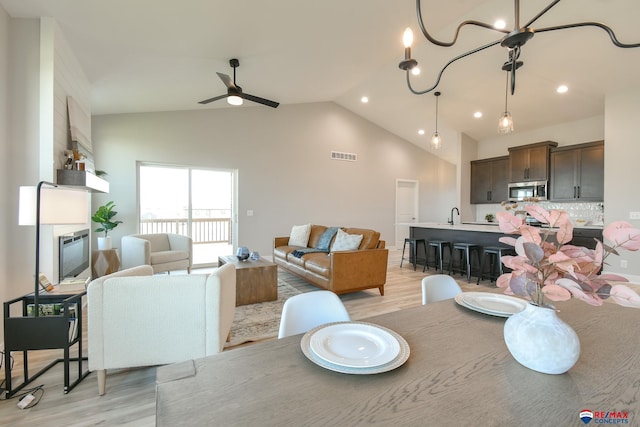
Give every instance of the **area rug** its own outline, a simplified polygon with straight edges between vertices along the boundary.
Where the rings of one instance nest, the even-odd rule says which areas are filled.
[[[241,344],[263,340],[277,337],[282,309],[285,301],[289,298],[300,293],[297,289],[280,279],[278,279],[278,299],[274,301],[252,304],[236,307],[234,320],[232,325],[230,341],[225,344],[225,348],[233,347]]]

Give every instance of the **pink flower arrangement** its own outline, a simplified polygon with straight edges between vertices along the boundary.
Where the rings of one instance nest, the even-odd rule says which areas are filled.
[[[617,249],[636,251],[640,249],[640,230],[634,228],[628,223],[621,221],[612,223],[603,229],[603,236],[606,241],[611,242],[611,247],[596,239],[596,248],[592,249],[568,244],[573,238],[573,226],[566,211],[558,210],[548,211],[537,205],[532,205],[525,208],[529,215],[543,223],[543,227],[528,226],[523,219],[508,212],[500,212],[496,214],[501,231],[508,234],[519,234],[519,238],[511,237],[501,237],[501,242],[515,247],[516,256],[502,256],[502,263],[513,271],[502,275],[497,279],[497,286],[505,289],[505,293],[526,297],[539,306],[545,306],[545,298],[552,301],[566,301],[573,297],[595,306],[600,306],[607,297],[623,306],[640,308],[640,296],[627,286],[618,283],[629,281],[621,276],[608,273],[601,273],[606,258],[611,254],[618,254]]]

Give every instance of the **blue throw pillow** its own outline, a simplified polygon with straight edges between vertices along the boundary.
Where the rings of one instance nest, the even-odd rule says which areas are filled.
[[[332,240],[338,230],[338,227],[328,227],[325,231],[321,236],[316,247],[316,249],[327,252],[329,252],[329,248]]]

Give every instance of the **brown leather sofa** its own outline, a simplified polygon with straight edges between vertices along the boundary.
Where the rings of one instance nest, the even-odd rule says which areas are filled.
[[[293,256],[293,252],[304,248],[288,245],[289,237],[278,237],[274,238],[273,260],[277,265],[316,286],[339,294],[359,291],[378,287],[381,295],[384,295],[388,257],[388,251],[385,247],[385,241],[379,239],[380,233],[371,229],[349,228],[342,228],[345,233],[363,235],[362,240],[358,250],[329,252],[317,252],[307,253],[300,257]],[[307,248],[316,248],[320,239],[327,227],[320,225],[312,225]],[[330,249],[335,241],[335,236],[331,243]]]

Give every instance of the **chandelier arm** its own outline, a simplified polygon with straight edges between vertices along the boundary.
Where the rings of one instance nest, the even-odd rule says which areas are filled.
[[[600,28],[607,32],[613,44],[618,47],[623,48],[633,48],[640,47],[640,43],[635,43],[631,44],[621,43],[617,38],[614,32],[611,28],[604,24],[596,22],[584,22],[580,23],[576,23],[543,28],[534,30],[536,33],[552,31],[571,28],[591,26]]]
[[[453,58],[441,69],[433,86],[427,89],[420,91],[415,90],[411,85],[410,76],[409,70],[408,69],[406,75],[407,83],[408,87],[413,94],[420,95],[428,93],[434,90],[438,85],[446,68],[450,65],[458,60],[475,53],[496,45],[500,43],[500,40],[498,40],[493,42],[464,53]]]
[[[507,34],[510,32],[506,30],[501,30],[497,29],[491,25],[478,21],[473,20],[469,20],[465,21],[458,25],[456,29],[454,37],[451,42],[444,42],[436,39],[431,36],[426,29],[422,18],[421,7],[421,0],[416,0],[416,9],[419,26],[424,37],[428,39],[432,43],[439,46],[446,47],[450,47],[454,45],[457,41],[461,28],[466,25],[473,25]]]
[[[527,28],[529,27],[536,21],[541,17],[554,6],[562,0],[555,0],[546,7],[541,11],[527,23],[524,27]],[[519,0],[515,0],[513,1],[517,1]]]

